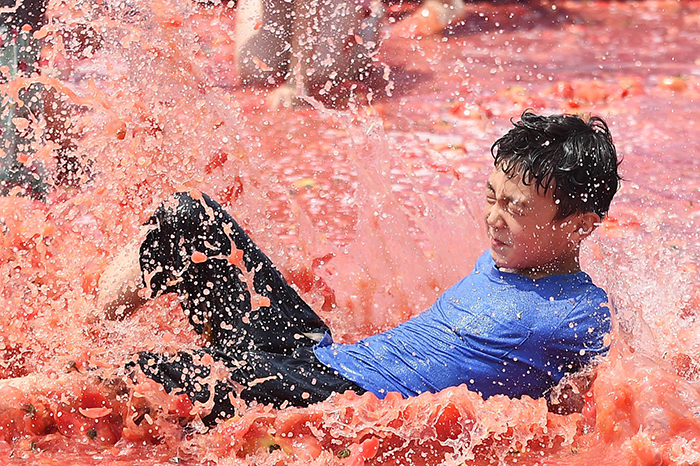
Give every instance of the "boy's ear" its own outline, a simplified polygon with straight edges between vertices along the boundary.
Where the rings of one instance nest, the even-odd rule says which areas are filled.
[[[587,212],[579,215],[577,221],[576,219],[577,227],[572,238],[577,241],[581,241],[590,235],[601,222],[601,219],[599,215],[593,212]]]

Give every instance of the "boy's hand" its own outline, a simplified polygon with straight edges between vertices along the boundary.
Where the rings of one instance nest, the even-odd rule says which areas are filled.
[[[594,370],[585,370],[585,371],[567,375],[551,392],[548,399],[548,408],[550,412],[562,415],[567,415],[573,413],[581,413],[586,403],[586,397],[591,389],[595,378],[595,374]]]

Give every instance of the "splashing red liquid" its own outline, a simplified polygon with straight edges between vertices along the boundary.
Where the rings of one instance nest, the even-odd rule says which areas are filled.
[[[37,128],[56,127],[65,145],[47,141],[26,163],[41,161],[50,172],[61,171],[59,148],[70,148],[77,180],[66,184],[56,177],[47,203],[14,196],[0,199],[1,236],[0,376],[30,376],[25,385],[0,389],[7,408],[0,412],[0,456],[3,462],[93,464],[373,464],[688,465],[700,463],[700,346],[697,315],[700,311],[698,222],[700,215],[697,118],[700,89],[696,51],[700,8],[693,2],[518,4],[469,3],[463,19],[442,33],[411,35],[405,31],[432,31],[434,22],[421,29],[422,9],[407,18],[399,8],[386,18],[386,37],[375,60],[386,82],[379,90],[357,85],[358,94],[343,108],[268,109],[264,100],[271,89],[240,86],[233,65],[235,8],[163,0],[154,2],[94,4],[49,2],[47,25],[36,34],[44,39],[43,75],[2,84],[3,97],[32,81],[45,84],[46,119],[27,122]],[[105,266],[167,194],[184,189],[210,193],[235,215],[333,329],[337,339],[348,341],[391,327],[428,307],[439,293],[467,272],[486,245],[479,218],[483,180],[490,169],[489,146],[526,107],[545,112],[592,112],[608,119],[623,162],[624,183],[610,214],[584,251],[584,267],[613,297],[618,313],[611,354],[597,367],[595,383],[584,394],[580,413],[558,415],[543,400],[492,398],[485,402],[462,386],[409,399],[343,395],[304,409],[240,405],[241,414],[207,433],[195,423],[183,428],[179,420],[195,408],[185,398],[169,396],[155,383],[111,378],[140,350],[171,352],[203,343],[187,324],[174,297],[163,296],[123,323],[103,322],[95,303],[97,282]]]

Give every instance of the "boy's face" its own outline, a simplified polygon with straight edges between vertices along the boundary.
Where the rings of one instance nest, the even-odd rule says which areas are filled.
[[[485,217],[492,258],[500,269],[536,278],[543,276],[579,271],[578,258],[580,241],[591,232],[595,224],[585,225],[582,221],[582,215],[574,214],[564,219],[554,220],[557,213],[557,205],[553,197],[553,187],[545,194],[537,190],[535,184],[524,185],[520,174],[512,177],[506,174],[500,168],[495,167],[487,182],[486,190]]]

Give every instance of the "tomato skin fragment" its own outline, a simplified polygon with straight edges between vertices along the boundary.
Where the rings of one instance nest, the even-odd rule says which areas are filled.
[[[253,56],[251,59],[256,65],[259,69],[265,72],[269,72],[273,69],[269,66],[259,58],[257,56]]]
[[[243,251],[239,249],[234,249],[231,253],[227,258],[227,260],[230,265],[234,265],[242,269],[244,265],[243,260]]]
[[[219,150],[214,155],[205,167],[205,174],[211,174],[215,169],[223,167],[223,166],[228,159],[228,155],[226,152]]]
[[[194,251],[191,256],[191,258],[192,262],[197,263],[203,263],[207,261],[208,257],[203,253],[198,251]]]
[[[113,410],[110,408],[85,408],[79,407],[78,409],[81,414],[86,417],[92,419],[96,419],[107,416],[107,415],[111,414]]]
[[[251,299],[251,305],[253,309],[257,309],[261,307],[269,307],[271,303],[270,299],[268,297],[262,296],[253,296]]]
[[[366,461],[372,459],[377,453],[379,449],[379,439],[376,437],[370,437],[362,442],[361,444],[353,444],[348,448],[341,451],[342,455],[337,456],[342,459],[342,464],[350,466],[364,466]]]

